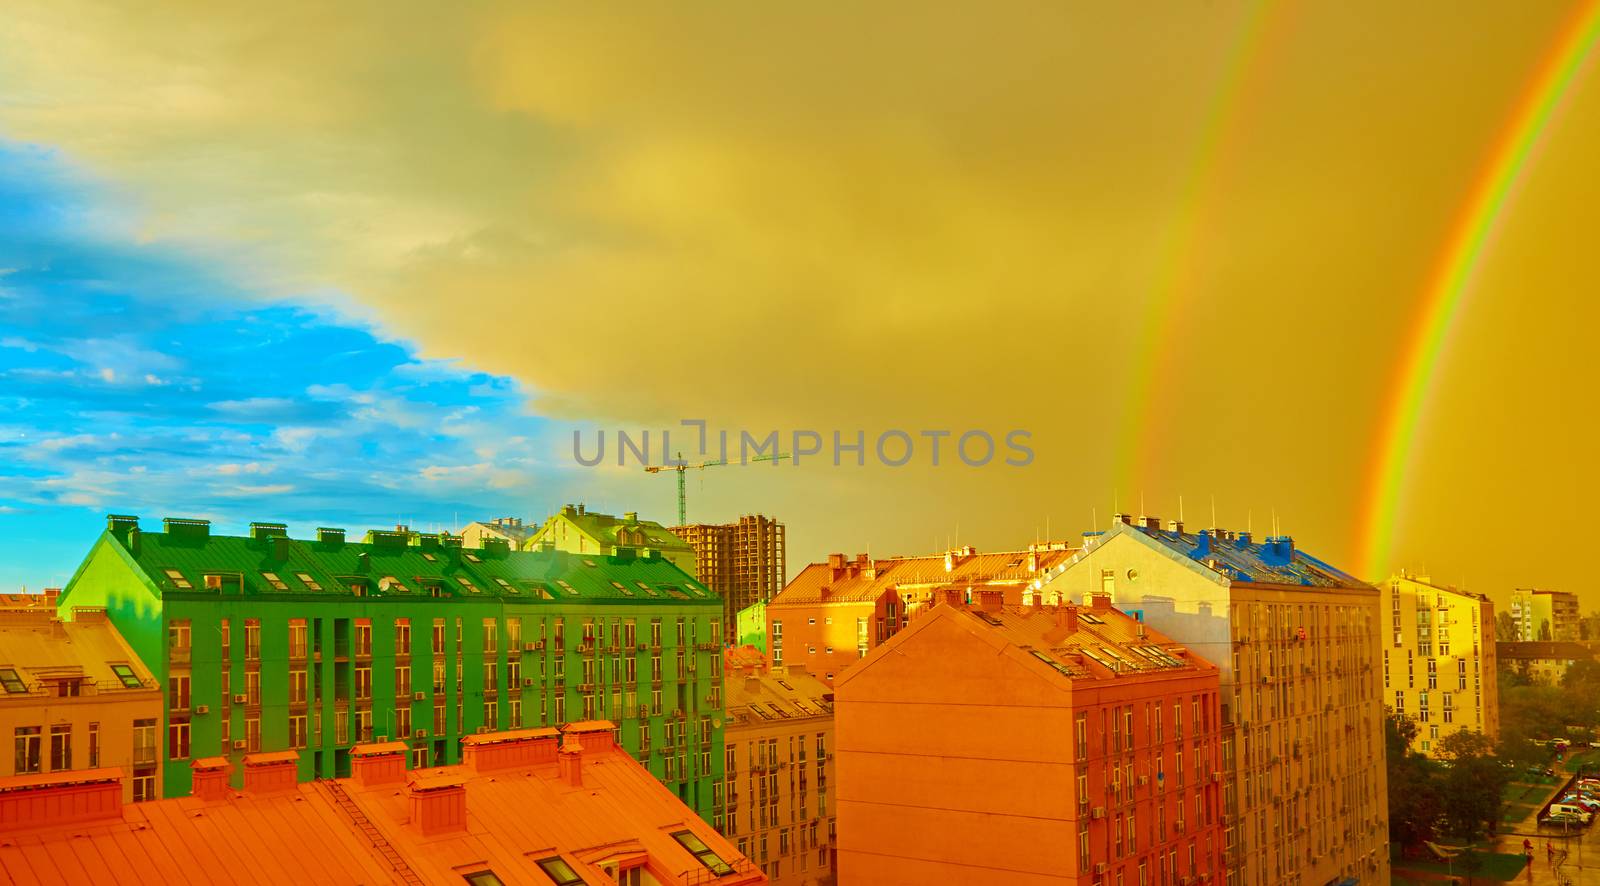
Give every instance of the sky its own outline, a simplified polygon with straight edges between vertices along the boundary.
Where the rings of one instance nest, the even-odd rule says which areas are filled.
[[[691,520],[764,512],[788,522],[791,571],[832,551],[922,554],[958,542],[992,550],[1102,527],[1117,510],[1272,532],[1370,578],[1399,565],[1500,598],[1519,585],[1574,589],[1599,608],[1574,544],[1534,544],[1586,526],[1596,487],[1591,232],[1600,227],[1600,69],[1582,63],[1533,142],[1428,373],[1378,557],[1370,555],[1373,465],[1388,448],[1385,421],[1431,280],[1501,138],[1582,6],[1573,3],[1479,4],[1055,3],[836,6],[516,4],[140,4],[18,1],[0,43],[0,587],[60,583],[111,513],[212,517],[223,524],[446,526],[509,512],[536,519],[565,500],[672,521],[672,480],[628,465],[581,468],[571,457],[573,431],[675,429],[684,418],[754,435],[904,430],[919,448],[905,467],[829,459],[694,471],[689,482]],[[1028,465],[933,463],[921,432],[1027,432]]]

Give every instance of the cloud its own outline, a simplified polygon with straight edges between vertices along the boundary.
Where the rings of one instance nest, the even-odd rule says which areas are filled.
[[[225,498],[248,497],[267,497],[292,493],[297,488],[292,484],[266,484],[264,485],[244,485],[223,487],[219,486],[212,488],[212,495]]]

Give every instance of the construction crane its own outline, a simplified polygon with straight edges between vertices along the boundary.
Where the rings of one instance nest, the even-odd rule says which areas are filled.
[[[703,469],[707,467],[767,461],[775,462],[790,457],[788,453],[778,453],[770,455],[758,455],[743,462],[730,462],[725,459],[714,460],[691,464],[683,462],[681,451],[677,457],[678,464],[645,466],[644,470],[649,473],[658,473],[673,470],[677,475],[677,500],[678,526],[687,525],[686,508],[686,470],[691,469]]]

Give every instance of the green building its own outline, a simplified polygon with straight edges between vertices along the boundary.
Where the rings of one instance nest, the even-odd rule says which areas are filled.
[[[737,645],[746,645],[755,647],[764,653],[767,651],[767,624],[766,617],[767,603],[759,601],[736,612],[736,631]]]
[[[545,521],[534,534],[522,543],[523,550],[559,550],[581,554],[609,554],[633,552],[652,552],[664,557],[693,577],[696,573],[696,555],[692,546],[656,521],[641,520],[636,512],[625,513],[621,517],[590,511],[582,504],[567,504]]]
[[[296,749],[302,779],[349,775],[352,744],[395,739],[409,745],[413,768],[459,762],[462,735],[601,719],[615,722],[620,743],[709,822],[713,819],[723,774],[721,599],[657,553],[574,554],[561,551],[511,551],[505,542],[489,539],[482,549],[463,549],[457,536],[375,532],[363,543],[347,542],[342,529],[318,529],[315,540],[290,539],[283,524],[252,523],[249,537],[213,536],[207,520],[165,519],[162,533],[142,531],[136,517],[114,516],[58,599],[63,618],[82,608],[101,608],[166,687],[164,797],[190,793],[192,759]]]

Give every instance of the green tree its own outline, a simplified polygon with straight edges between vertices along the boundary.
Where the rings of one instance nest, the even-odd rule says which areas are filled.
[[[1418,735],[1419,728],[1416,722],[1403,714],[1388,708],[1385,720],[1385,737],[1389,815],[1391,841],[1409,850],[1415,850],[1423,841],[1433,839],[1435,826],[1444,811],[1430,763],[1425,758],[1410,751],[1411,741]]]
[[[1495,625],[1495,640],[1502,642],[1513,642],[1519,639],[1516,623],[1508,612],[1502,611],[1496,614]]]
[[[1435,745],[1436,758],[1450,765],[1444,767],[1438,787],[1443,815],[1449,834],[1466,842],[1473,842],[1486,835],[1492,836],[1504,810],[1504,790],[1510,776],[1497,757],[1495,743],[1487,736],[1480,733],[1463,730],[1448,734]]]

